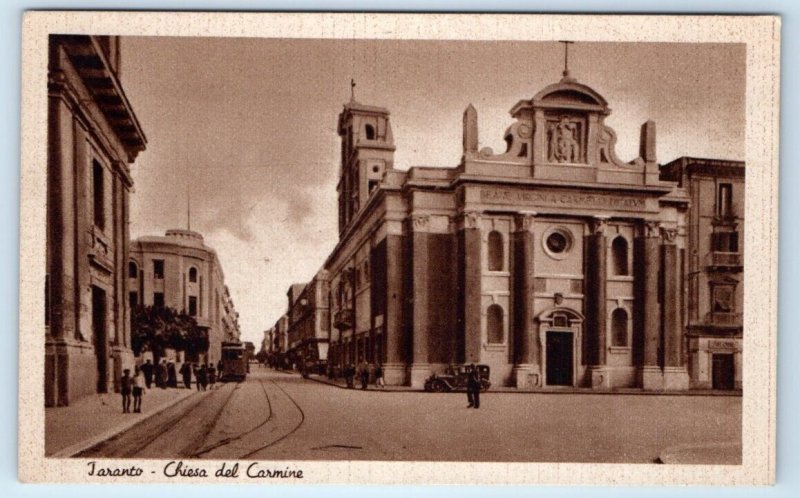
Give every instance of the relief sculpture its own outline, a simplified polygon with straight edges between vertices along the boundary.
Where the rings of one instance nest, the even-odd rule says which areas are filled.
[[[551,162],[566,163],[571,163],[578,162],[580,149],[579,143],[576,138],[577,134],[577,124],[570,121],[568,117],[563,117],[556,123],[551,123],[548,129],[549,141],[549,159]]]

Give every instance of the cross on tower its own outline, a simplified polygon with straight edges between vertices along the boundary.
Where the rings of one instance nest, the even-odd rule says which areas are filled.
[[[351,101],[355,101],[354,88],[355,90],[356,85],[355,81],[351,77],[351,84],[350,82],[351,88]]]
[[[572,41],[562,40],[558,42],[564,44],[565,51],[564,60],[564,70],[562,74],[565,79],[571,77],[569,76],[568,61],[568,48],[570,44],[574,44],[574,42]]]

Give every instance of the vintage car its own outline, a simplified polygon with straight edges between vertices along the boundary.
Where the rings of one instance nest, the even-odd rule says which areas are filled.
[[[446,370],[444,374],[432,374],[426,381],[424,387],[425,391],[432,392],[447,392],[461,390],[466,390],[468,377],[471,372],[472,365],[450,365]],[[480,364],[475,366],[479,374],[481,385],[481,391],[487,391],[491,385],[489,380],[490,368],[488,365]]]

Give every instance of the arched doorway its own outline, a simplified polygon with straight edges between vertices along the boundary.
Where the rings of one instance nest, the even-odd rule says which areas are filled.
[[[581,340],[583,317],[580,313],[568,308],[556,307],[541,313],[537,319],[539,323],[539,341],[541,349],[543,386],[548,387],[569,386],[573,387],[578,385],[581,350]]]

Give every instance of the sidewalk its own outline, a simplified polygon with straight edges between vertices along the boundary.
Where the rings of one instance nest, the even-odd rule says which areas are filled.
[[[150,417],[197,393],[195,389],[179,389],[173,388],[163,389],[153,388],[145,391],[142,401],[142,413],[122,413],[121,395],[117,393],[98,394],[86,396],[66,407],[45,408],[45,455],[52,457],[69,457],[127,430]]]
[[[645,391],[640,388],[615,388],[608,390],[597,390],[589,388],[571,387],[557,387],[544,390],[527,390],[514,387],[498,387],[492,386],[486,394],[497,393],[542,394],[588,394],[607,395],[611,394],[650,395],[708,396],[742,396],[742,390],[723,391],[719,390],[659,391]],[[370,383],[367,390],[381,392],[424,392],[424,389],[407,386],[387,386],[383,388],[379,388]],[[312,374],[308,376],[309,380],[337,387],[347,389],[346,383],[343,378],[331,379],[323,375]],[[355,379],[355,389],[360,391],[360,380]],[[287,370],[280,370],[285,373],[299,375],[299,373]]]

